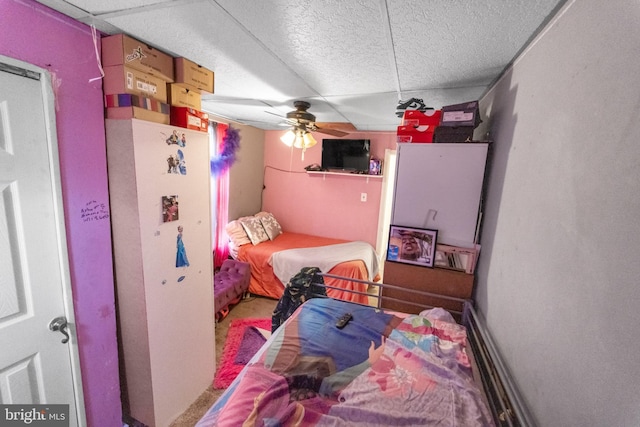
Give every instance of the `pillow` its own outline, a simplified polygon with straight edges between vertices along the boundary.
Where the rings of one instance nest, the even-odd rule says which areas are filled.
[[[226,225],[225,229],[228,236],[236,248],[237,247],[251,243],[251,242],[240,221],[238,220],[233,220]]]
[[[260,212],[254,216],[259,218],[270,240],[274,240],[276,237],[282,233],[282,229],[280,225],[272,214],[268,212]]]
[[[240,221],[243,227],[252,244],[256,245],[262,242],[269,240],[269,238],[261,222],[259,217],[255,217],[241,218]]]

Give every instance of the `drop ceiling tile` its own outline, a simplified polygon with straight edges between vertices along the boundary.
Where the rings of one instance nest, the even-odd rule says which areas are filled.
[[[470,85],[489,84],[515,56],[558,2],[558,0],[549,0],[533,2],[529,0],[515,0],[507,2],[452,2],[448,0],[433,0],[427,3],[420,0],[387,0],[402,91],[435,88],[464,87]]]
[[[121,28],[126,32],[144,41],[153,40],[155,44],[174,56],[182,56],[214,71],[216,76],[216,93],[221,95],[268,100],[285,100],[297,96],[310,96],[314,94],[307,86],[276,58],[270,52],[266,51],[252,38],[213,4],[208,2],[188,4],[177,7],[169,7],[109,18],[108,22]],[[181,25],[152,25],[140,26],[139,21],[165,23],[169,22],[184,23]]]
[[[379,2],[365,1],[341,1],[303,2],[297,1],[257,2],[250,0],[220,0],[219,3],[269,50],[322,96],[395,91],[394,67],[386,50],[387,40]]]

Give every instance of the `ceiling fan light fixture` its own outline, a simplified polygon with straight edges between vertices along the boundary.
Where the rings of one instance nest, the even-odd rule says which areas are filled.
[[[296,148],[303,149],[305,148],[304,143],[304,131],[297,129],[295,132],[295,138],[293,143],[293,147]]]
[[[280,139],[283,143],[289,147],[293,145],[296,138],[296,132],[295,134],[293,130],[288,130],[285,134],[280,137]]]
[[[315,146],[317,142],[310,132],[305,129],[301,128],[295,128],[289,130],[279,138],[283,143],[289,147],[293,147],[295,148],[302,149],[302,158],[304,161],[304,153],[306,149]]]
[[[317,141],[313,137],[311,133],[305,130],[297,129],[295,132],[295,137],[293,143],[293,147],[296,148],[302,149],[303,151],[317,144]]]
[[[317,144],[317,142],[314,138],[310,132],[306,132],[303,137],[304,143],[304,148],[308,148],[312,147]]]

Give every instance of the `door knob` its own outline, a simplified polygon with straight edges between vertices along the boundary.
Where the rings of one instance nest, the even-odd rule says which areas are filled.
[[[54,318],[50,323],[48,328],[52,331],[59,331],[66,337],[61,340],[62,343],[67,343],[70,337],[66,329],[68,325],[66,317],[61,316]]]

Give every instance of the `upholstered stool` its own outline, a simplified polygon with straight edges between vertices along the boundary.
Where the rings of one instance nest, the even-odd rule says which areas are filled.
[[[216,321],[221,320],[228,314],[230,305],[238,303],[248,289],[250,277],[250,266],[248,263],[227,259],[223,263],[219,271],[214,276],[214,302]]]

